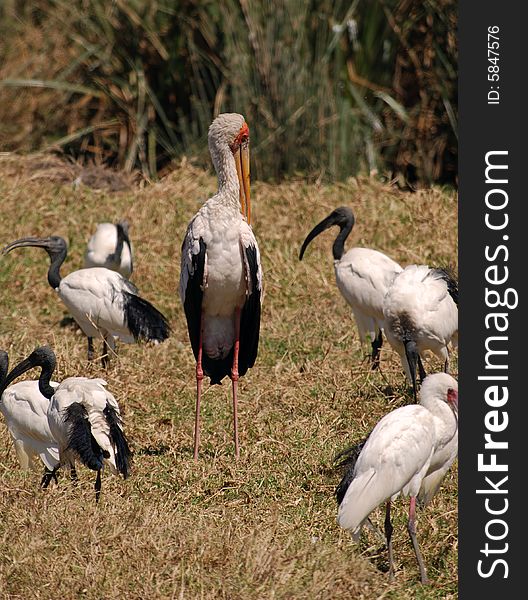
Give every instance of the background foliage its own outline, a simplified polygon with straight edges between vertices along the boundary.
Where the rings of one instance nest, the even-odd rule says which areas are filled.
[[[276,179],[301,173],[320,178],[342,179],[360,172],[375,172],[413,184],[455,182],[457,154],[456,4],[454,0],[335,0],[259,0],[112,0],[3,0],[0,18],[0,149],[23,151],[57,147],[75,156],[129,169],[140,168],[145,176],[155,177],[170,161],[184,154],[202,164],[208,164],[206,133],[213,116],[224,110],[244,113],[252,129],[254,172],[258,179]]]

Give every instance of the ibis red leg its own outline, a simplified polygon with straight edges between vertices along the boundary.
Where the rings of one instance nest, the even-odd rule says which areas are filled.
[[[419,566],[422,584],[428,584],[429,582],[426,571],[424,562],[420,551],[416,534],[416,523],[415,519],[416,513],[416,498],[411,496],[409,511],[408,530],[413,546],[417,560]]]

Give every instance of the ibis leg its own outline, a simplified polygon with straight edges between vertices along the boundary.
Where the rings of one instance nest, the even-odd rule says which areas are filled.
[[[78,479],[78,478],[75,467],[73,464],[70,469],[70,477],[71,481],[76,483]]]
[[[110,360],[110,354],[115,352],[115,341],[112,335],[107,333],[104,336],[102,347],[102,351],[101,360],[103,368],[107,368],[109,364]]]
[[[446,358],[444,364],[444,371],[445,373],[449,373],[449,354],[446,347]]]
[[[46,489],[49,485],[49,484],[53,478],[56,484],[58,484],[57,475],[56,477],[56,472],[60,466],[56,466],[53,470],[46,468],[43,476],[41,482],[41,488]]]
[[[102,487],[101,480],[101,469],[98,469],[95,484],[94,486],[96,499],[96,503],[100,502],[99,501],[101,488]]]
[[[196,365],[196,380],[197,392],[195,414],[194,448],[194,460],[198,460],[198,456],[200,440],[200,406],[202,390],[202,386],[204,375],[202,365],[202,345],[203,323],[203,316],[201,316],[199,343],[198,355]]]
[[[394,580],[395,571],[393,559],[392,535],[393,531],[393,527],[391,522],[390,513],[391,502],[389,498],[386,504],[386,512],[384,525],[385,527],[385,533],[387,544],[389,567],[389,580],[392,581]]]
[[[382,345],[383,341],[382,336],[382,331],[380,330],[377,336],[371,344],[372,348],[371,363],[371,369],[374,370],[378,369],[380,365],[380,352]]]
[[[237,308],[235,315],[235,338],[233,356],[233,363],[231,373],[233,400],[233,412],[234,434],[235,456],[238,460],[240,453],[239,449],[238,430],[238,400],[237,396],[239,375],[238,368],[238,360],[240,341],[240,308]]]
[[[94,348],[93,339],[92,337],[88,337],[87,339],[88,343],[88,349],[87,354],[89,362],[90,361],[94,359]]]
[[[412,387],[413,391],[414,401],[417,402],[417,390],[416,373],[417,359],[419,358],[415,348],[416,348],[414,342],[404,342],[405,355],[411,379]]]
[[[423,364],[419,355],[418,354],[417,360],[418,370],[419,372],[420,382],[423,383],[423,381],[427,375],[427,374],[423,366]]]
[[[417,561],[419,566],[422,584],[427,584],[429,583],[423,559],[420,551],[416,534],[416,498],[411,496],[409,511],[408,530],[413,546]]]

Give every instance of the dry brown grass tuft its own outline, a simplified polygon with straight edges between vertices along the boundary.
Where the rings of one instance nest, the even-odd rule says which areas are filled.
[[[194,363],[178,293],[180,245],[188,220],[215,188],[215,177],[184,164],[158,184],[111,193],[34,178],[31,169],[4,167],[0,161],[0,192],[5,217],[0,226],[0,246],[24,235],[64,235],[71,251],[63,272],[81,267],[84,247],[97,222],[129,218],[135,251],[134,283],[169,317],[174,332],[168,342],[156,347],[120,345],[118,356],[104,376],[120,403],[135,454],[133,475],[126,481],[104,475],[101,504],[94,506],[93,474],[81,468],[79,485],[73,487],[64,475],[45,493],[38,489],[39,474],[20,472],[7,430],[0,424],[0,591],[8,598],[306,598],[455,598],[457,594],[457,482],[454,468],[429,508],[419,512],[419,535],[433,585],[425,590],[418,582],[418,571],[405,527],[407,505],[397,501],[394,545],[398,570],[395,583],[388,584],[385,545],[369,531],[357,547],[337,525],[333,491],[340,475],[329,468],[336,452],[365,435],[382,415],[410,400],[397,357],[385,346],[382,351],[382,374],[370,372],[348,308],[335,286],[330,249],[333,238],[331,231],[312,243],[302,263],[297,260],[300,244],[313,225],[338,205],[347,204],[356,210],[357,224],[349,243],[380,249],[402,263],[457,264],[456,195],[437,189],[408,194],[368,179],[354,179],[338,185],[317,187],[300,180],[277,186],[254,183],[254,229],[260,245],[266,280],[260,352],[257,364],[241,381],[241,460],[235,464],[231,439],[230,385],[205,388],[201,456],[197,465],[192,459],[194,392]],[[76,330],[59,326],[65,311],[46,282],[47,258],[40,250],[24,249],[0,259],[0,343],[15,364],[38,344],[50,343],[58,355],[57,379],[76,374],[101,376],[100,364],[87,364],[84,338]],[[374,512],[373,521],[381,526],[383,515]]]

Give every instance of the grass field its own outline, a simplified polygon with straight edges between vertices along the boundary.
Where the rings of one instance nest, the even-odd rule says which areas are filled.
[[[369,179],[354,179],[329,187],[298,180],[277,186],[253,183],[253,227],[260,245],[265,279],[260,351],[256,365],[240,382],[240,413],[241,459],[235,463],[232,440],[230,384],[204,388],[201,457],[196,464],[192,457],[195,386],[194,363],[178,293],[180,246],[188,220],[215,189],[215,177],[184,164],[160,182],[113,192],[72,185],[71,169],[43,160],[9,156],[0,158],[1,246],[21,236],[58,234],[69,240],[70,252],[62,275],[81,267],[85,244],[98,222],[128,217],[135,254],[134,280],[143,295],[167,315],[173,330],[169,341],[156,347],[122,345],[106,374],[98,363],[87,363],[85,339],[72,328],[59,325],[67,312],[46,282],[48,259],[42,250],[25,248],[0,258],[0,347],[8,351],[13,365],[39,344],[51,344],[58,357],[57,381],[72,375],[103,376],[122,407],[126,429],[135,453],[133,474],[127,481],[105,475],[100,505],[94,505],[93,473],[80,467],[80,483],[74,487],[64,475],[45,492],[39,490],[40,473],[21,472],[5,425],[0,423],[0,598],[164,598],[287,599],[457,598],[457,470],[453,467],[430,507],[418,513],[418,533],[432,585],[423,588],[406,529],[406,502],[397,501],[394,510],[396,581],[389,583],[384,542],[366,530],[358,546],[337,526],[334,490],[341,476],[331,468],[333,456],[353,441],[361,439],[386,412],[412,401],[397,356],[385,345],[382,351],[382,373],[370,371],[348,308],[335,286],[331,255],[332,231],[312,242],[302,263],[297,256],[306,233],[335,207],[346,204],[355,209],[357,225],[347,243],[380,249],[404,265],[412,263],[453,264],[457,262],[457,199],[454,192],[436,189],[408,194]],[[383,510],[372,513],[373,521],[382,526]],[[425,368],[440,370],[440,364],[432,360]],[[452,372],[457,373],[456,356],[452,356]]]

